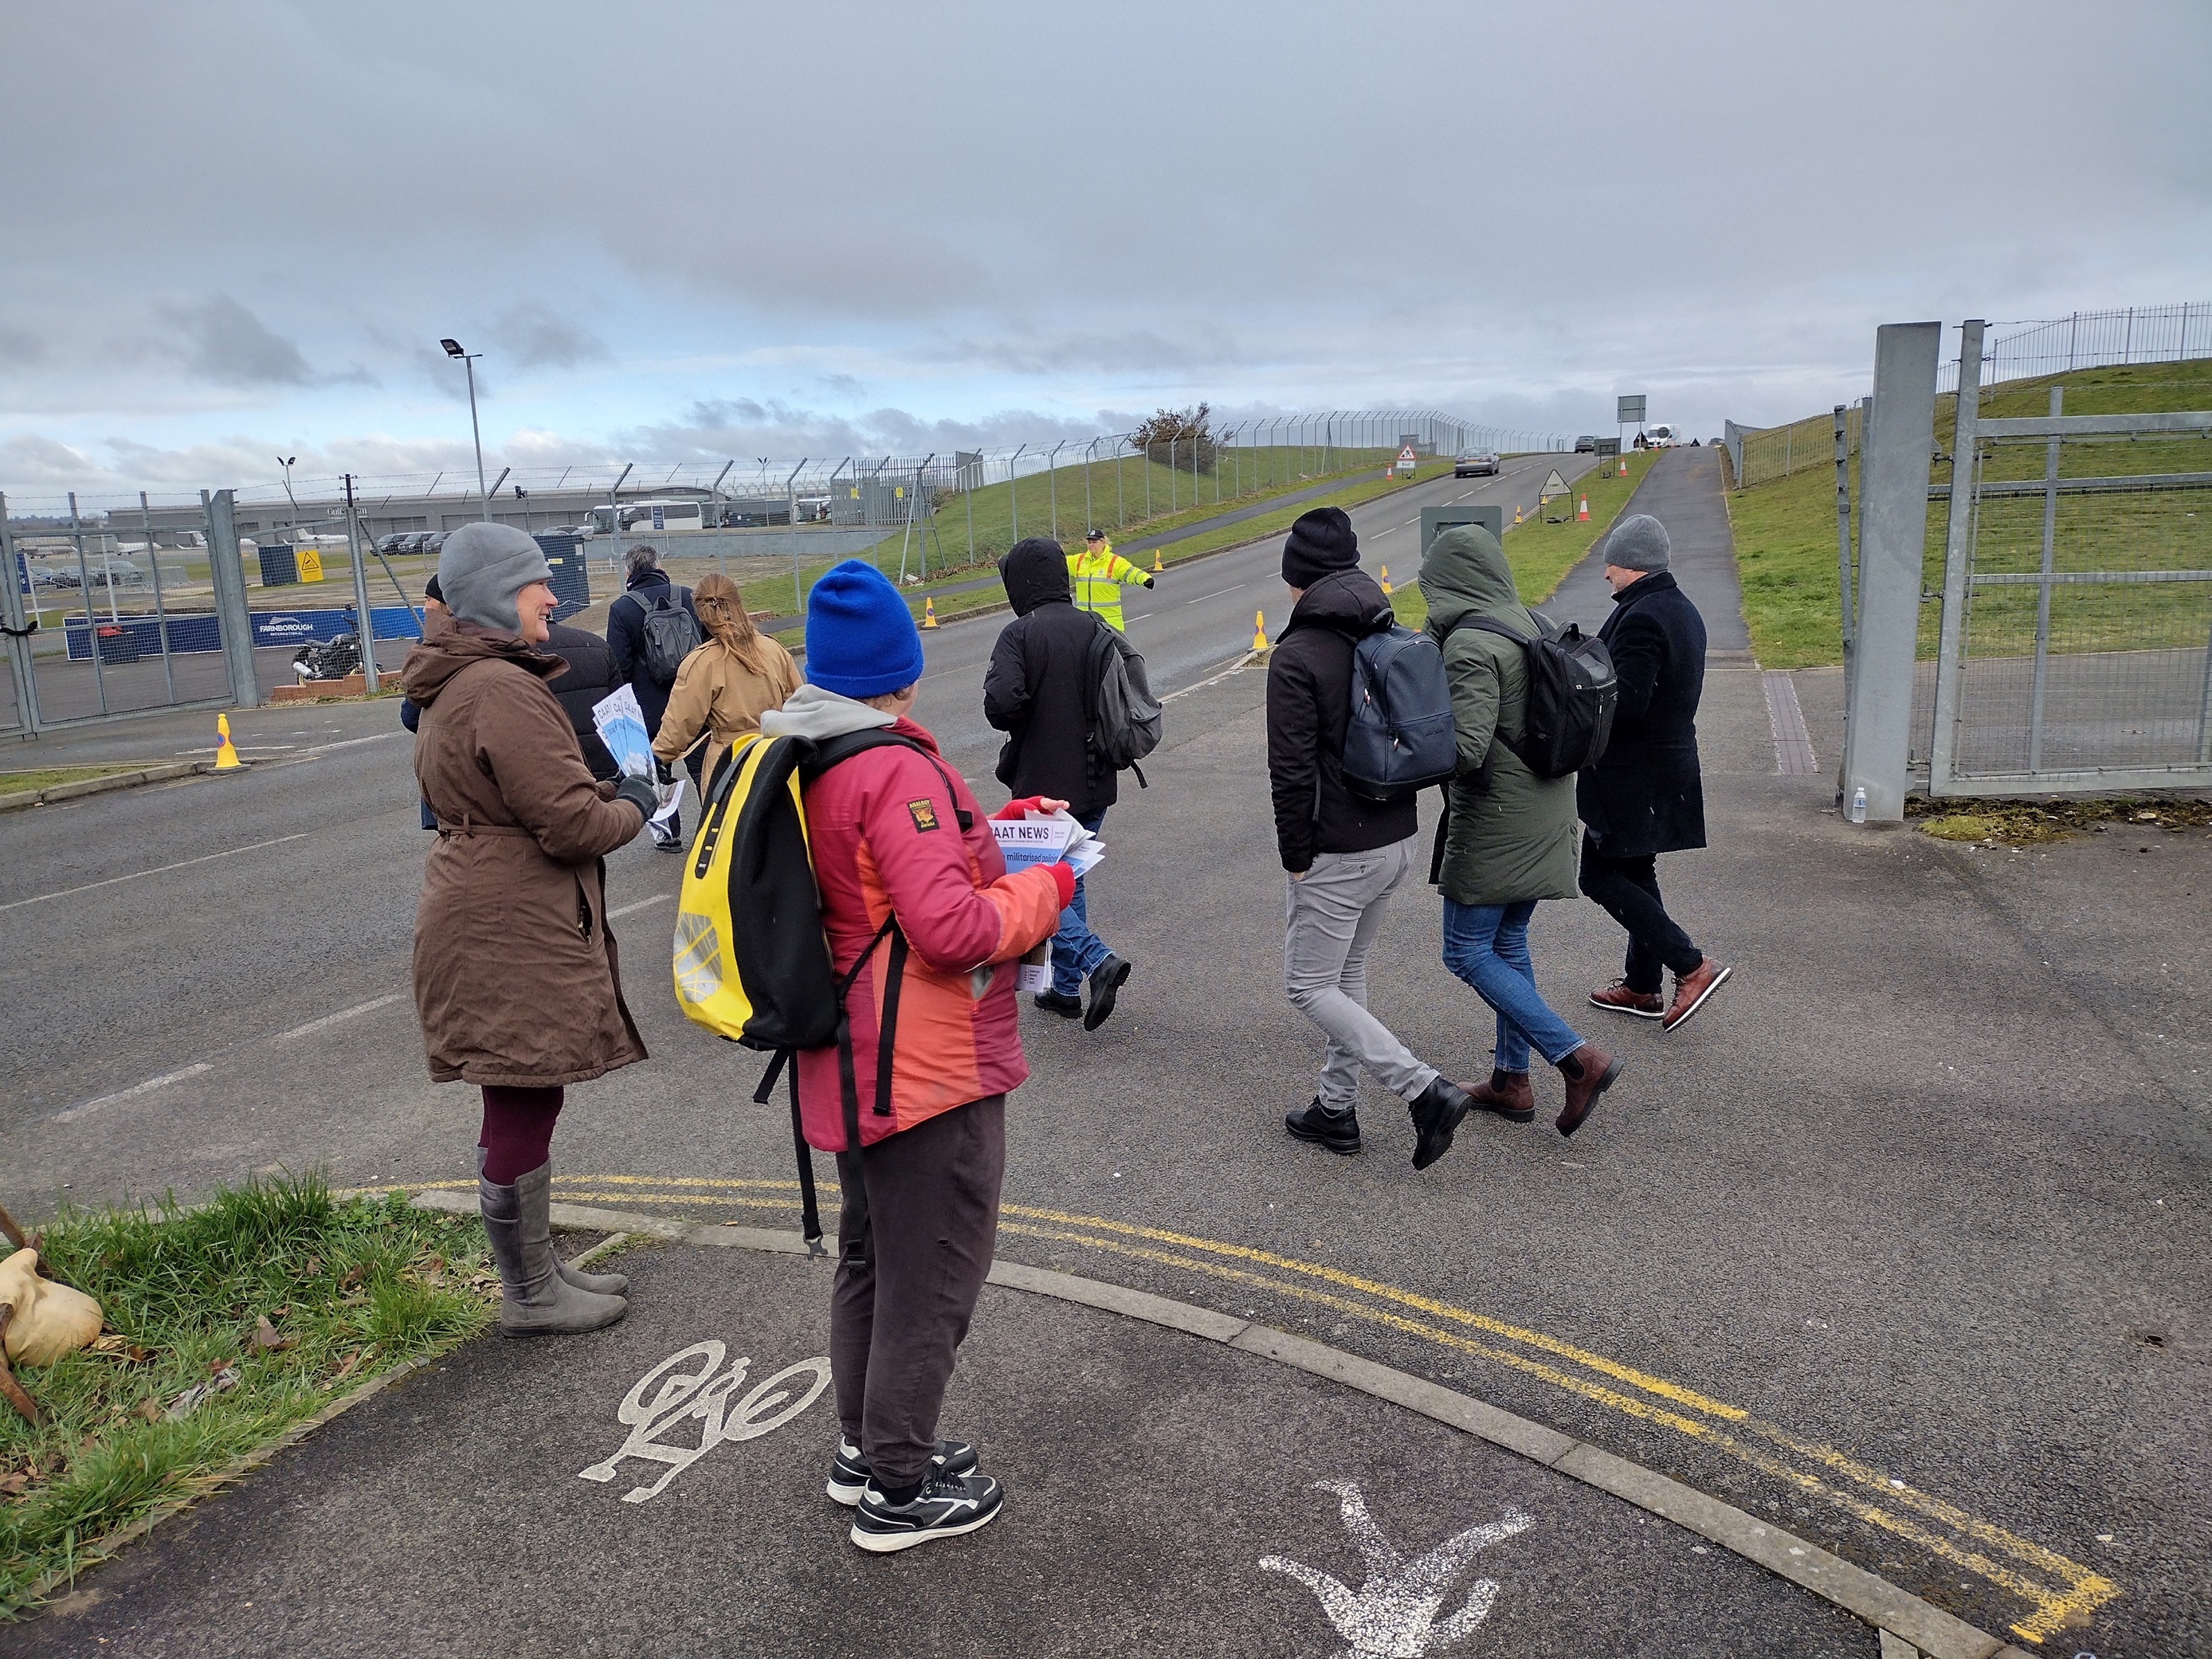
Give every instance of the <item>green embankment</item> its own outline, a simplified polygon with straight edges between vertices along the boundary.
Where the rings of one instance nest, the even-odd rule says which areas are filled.
[[[1502,544],[1523,603],[1539,605],[1607,532],[1655,460],[1656,452],[1631,452],[1627,476],[1620,476],[1617,463],[1610,461],[1573,483],[1569,497],[1550,503],[1543,514],[1530,515],[1518,526],[1508,522]],[[1419,628],[1426,618],[1426,602],[1414,582],[1417,569],[1394,581],[1392,599],[1396,615],[1409,627]],[[1592,515],[1587,524],[1576,518],[1577,504],[1586,496]]]
[[[1728,495],[1747,622],[1756,656],[1765,667],[1796,668],[1841,663],[1834,468],[1817,465]],[[2212,520],[2191,493],[2061,495],[2054,528],[2058,569],[2203,568],[2212,564]],[[2212,618],[2212,583],[2062,586],[2053,590],[2050,639],[2056,653],[2203,645]],[[2212,361],[2106,368],[2004,384],[1984,392],[1980,410],[1986,419],[2044,415],[2052,386],[2063,386],[2066,415],[2116,414],[2212,407]],[[2191,437],[2068,441],[2061,449],[2061,478],[2212,471],[2212,438]],[[2031,573],[2039,568],[2044,499],[2039,492],[2012,496],[1984,495],[1977,533],[1977,574]],[[1973,599],[1969,651],[1977,657],[2027,654],[2033,649],[2038,587],[2025,584],[1980,587]],[[2045,444],[2030,440],[1993,445],[1983,465],[1983,483],[2042,478],[2046,464]],[[1941,591],[1948,518],[1946,502],[1930,501],[1923,576],[1924,592]],[[1950,453],[1956,399],[1947,394],[1937,401],[1935,442]],[[1918,654],[1935,656],[1941,605],[1922,606]],[[1948,482],[1948,464],[1931,466],[1931,483]]]

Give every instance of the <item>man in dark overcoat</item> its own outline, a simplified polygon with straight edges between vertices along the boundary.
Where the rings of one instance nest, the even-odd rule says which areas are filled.
[[[1577,810],[1585,827],[1579,885],[1629,933],[1623,978],[1589,996],[1595,1006],[1660,1021],[1670,1031],[1696,1013],[1733,970],[1705,953],[1667,911],[1656,876],[1656,855],[1706,846],[1695,720],[1705,670],[1707,634],[1701,615],[1669,570],[1670,539],[1662,524],[1649,515],[1636,514],[1614,528],[1604,546],[1605,577],[1613,590],[1615,609],[1601,630],[1619,677],[1619,703],[1608,746],[1595,764],[1578,776]],[[1662,997],[1662,968],[1675,975],[1674,995]]]

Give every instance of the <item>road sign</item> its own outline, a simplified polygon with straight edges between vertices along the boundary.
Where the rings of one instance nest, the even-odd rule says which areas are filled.
[[[1632,396],[1620,396],[1617,400],[1617,425],[1640,424],[1646,419],[1646,395],[1639,394]]]
[[[1401,447],[1397,458],[1396,470],[1402,472],[1413,472],[1417,470],[1418,459],[1412,444],[1407,444]]]
[[[301,547],[295,556],[295,563],[300,581],[303,584],[322,582],[325,579],[319,552],[311,548]]]
[[[1547,502],[1550,500],[1568,494],[1569,487],[1559,471],[1555,468],[1550,471],[1540,493],[1540,502]]]

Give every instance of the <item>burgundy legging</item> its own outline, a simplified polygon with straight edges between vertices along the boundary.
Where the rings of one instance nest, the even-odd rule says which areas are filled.
[[[482,1088],[483,1111],[479,1146],[487,1151],[483,1177],[495,1186],[511,1186],[518,1177],[547,1163],[555,1127],[565,1098],[562,1087],[516,1087],[486,1085]]]

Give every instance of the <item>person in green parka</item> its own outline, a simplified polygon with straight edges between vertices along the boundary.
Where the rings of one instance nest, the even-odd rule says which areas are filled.
[[[1481,526],[1458,526],[1439,533],[1424,559],[1419,582],[1428,605],[1427,632],[1442,651],[1451,693],[1457,751],[1437,882],[1443,896],[1443,963],[1498,1013],[1493,1071],[1488,1082],[1468,1091],[1477,1105],[1515,1122],[1533,1120],[1535,1103],[1528,1073],[1532,1046],[1566,1079],[1566,1102],[1555,1124],[1563,1134],[1572,1134],[1620,1073],[1620,1061],[1584,1041],[1545,1002],[1535,984],[1527,929],[1538,901],[1573,897],[1577,890],[1576,779],[1539,777],[1515,751],[1527,726],[1528,672],[1523,643],[1536,639],[1540,623],[1520,602],[1498,538]]]

